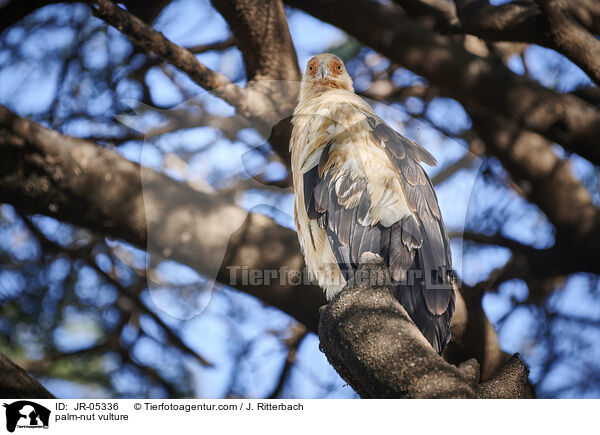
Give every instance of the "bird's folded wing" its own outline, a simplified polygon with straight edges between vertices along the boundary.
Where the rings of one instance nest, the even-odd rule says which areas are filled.
[[[343,147],[351,149],[354,144],[348,143],[347,135],[341,140],[332,139],[321,149],[317,163],[303,175],[305,208],[309,218],[317,220],[321,228],[325,230],[338,264],[347,278],[357,266],[362,252],[373,252],[383,257],[388,265],[392,279],[398,282],[406,280],[408,271],[419,269],[425,276],[430,284],[416,286],[412,295],[404,299],[415,310],[427,310],[421,317],[421,329],[426,328],[429,317],[444,316],[443,326],[438,325],[442,319],[431,323],[433,331],[427,339],[438,342],[437,348],[444,345],[449,335],[449,320],[454,309],[454,294],[448,274],[452,268],[448,238],[442,220],[433,186],[419,163],[435,164],[435,159],[423,148],[397,133],[373,113],[365,113],[360,127],[368,130],[369,146],[382,147],[397,170],[405,201],[412,213],[401,216],[390,225],[384,225],[372,217],[381,215],[379,208],[385,207],[385,194],[373,202],[368,184],[378,174],[367,174],[357,155],[339,151]]]

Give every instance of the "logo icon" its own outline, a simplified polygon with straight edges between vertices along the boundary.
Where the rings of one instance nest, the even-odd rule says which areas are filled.
[[[14,432],[16,428],[48,428],[50,415],[51,411],[43,406],[31,401],[23,400],[3,405],[6,409],[6,427],[9,432]]]

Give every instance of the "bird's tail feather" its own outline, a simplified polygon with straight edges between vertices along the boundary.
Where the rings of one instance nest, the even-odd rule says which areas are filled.
[[[450,323],[455,307],[455,299],[453,293],[448,302],[448,308],[442,313],[438,315],[432,313],[428,307],[425,298],[425,291],[449,291],[447,290],[434,290],[426,288],[426,283],[424,279],[408,279],[407,282],[398,284],[395,287],[396,297],[406,310],[410,317],[426,338],[431,344],[434,349],[439,353],[443,352],[451,337]],[[420,259],[417,253],[414,263],[416,267],[420,267]]]

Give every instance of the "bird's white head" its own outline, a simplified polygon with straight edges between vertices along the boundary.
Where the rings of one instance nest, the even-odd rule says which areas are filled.
[[[316,56],[309,60],[304,74],[302,79],[301,94],[301,98],[313,94],[318,94],[330,89],[343,89],[354,92],[352,80],[347,72],[343,61],[335,55],[328,53],[324,53]]]

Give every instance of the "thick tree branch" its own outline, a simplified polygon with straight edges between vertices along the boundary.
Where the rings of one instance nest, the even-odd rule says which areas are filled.
[[[430,28],[439,29],[447,28],[453,17],[453,12],[450,6],[450,2],[443,0],[394,0],[394,2],[400,6],[410,15],[420,20]]]
[[[291,124],[289,118],[295,105],[301,77],[296,54],[289,30],[285,10],[281,0],[212,0],[213,5],[223,16],[229,24],[238,46],[243,55],[249,84],[247,88],[256,91],[270,99],[271,103],[278,108],[279,119],[275,120],[268,142],[287,165],[290,159],[289,150],[289,138],[291,134]]]
[[[452,32],[469,33],[488,41],[506,41],[530,43],[543,46],[563,52],[561,45],[556,43],[552,36],[554,23],[549,23],[544,13],[534,2],[516,1],[496,6],[490,5],[489,0],[454,0],[459,21],[448,29]],[[572,24],[577,23],[582,29],[587,29],[591,34],[600,33],[600,4],[594,0],[580,0],[575,2],[571,1],[563,3],[562,13],[568,16]]]
[[[0,352],[0,398],[25,399],[33,399],[37,398],[44,399],[51,399],[55,397],[50,393],[36,380],[32,377],[24,370],[12,362],[4,355]]]
[[[486,151],[499,159],[513,179],[521,188],[529,200],[538,205],[564,238],[579,237],[587,237],[600,227],[600,212],[593,203],[590,192],[575,177],[569,161],[558,158],[548,141],[538,134],[519,129],[503,118],[478,110],[469,110],[474,129],[485,143]]]
[[[247,0],[211,0],[214,7],[221,13],[228,23],[236,40],[237,45],[244,57],[247,76],[249,81],[264,79],[277,80],[288,80],[299,81],[301,77],[298,67],[298,62],[289,31],[284,7],[280,0],[263,0],[259,1]]]
[[[489,399],[534,398],[534,392],[527,379],[529,371],[520,360],[518,353],[511,357],[509,361],[505,364],[489,379],[480,384],[479,393],[479,398]]]
[[[600,106],[600,89],[595,86],[592,85],[580,87],[572,91],[572,94],[594,106]]]
[[[554,49],[554,44],[548,33],[548,27],[542,13],[534,3],[512,2],[496,6],[491,6],[488,0],[454,0],[459,22],[450,28],[448,31],[473,34],[487,41],[504,41],[533,43]]]
[[[448,363],[435,352],[408,316],[386,283],[387,273],[382,263],[366,263],[364,255],[355,281],[351,281],[346,288],[335,297],[323,312],[319,326],[319,336],[322,348],[330,362],[342,377],[364,398],[430,398],[525,397],[525,385],[527,381],[527,371],[521,362],[510,361],[509,366],[499,371],[486,383],[479,385],[479,364],[474,360],[470,360],[456,367]]]
[[[456,311],[452,321],[452,338],[444,353],[444,358],[451,363],[457,365],[472,358],[478,361],[480,368],[480,379],[484,381],[490,378],[503,363],[508,359],[508,355],[503,352],[500,347],[497,334],[494,327],[488,319],[482,307],[482,301],[483,291],[478,288],[469,288],[463,284],[457,296]],[[459,310],[462,304],[466,309]]]
[[[573,18],[570,15],[567,7],[563,0],[536,0],[543,11],[548,24],[549,34],[557,49],[585,71],[596,84],[600,84],[600,42],[593,34],[589,32]]]
[[[547,47],[562,53],[583,69],[596,83],[600,83],[600,65],[598,61],[600,49],[600,43],[592,34],[599,31],[597,14],[600,13],[600,6],[589,1],[577,2],[567,2],[560,0],[536,0],[537,4],[521,2],[513,2],[497,6],[491,6],[487,0],[455,0],[459,22],[450,28],[451,32],[469,33],[489,41],[506,41],[530,43]]]

